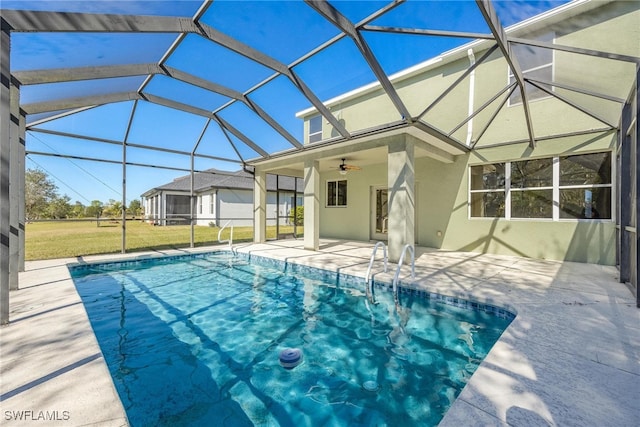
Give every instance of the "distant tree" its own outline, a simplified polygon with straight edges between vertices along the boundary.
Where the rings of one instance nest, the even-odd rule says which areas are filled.
[[[69,203],[70,199],[66,194],[62,196],[55,196],[49,203],[47,207],[46,216],[52,219],[64,219],[69,217],[72,211],[72,207]]]
[[[289,217],[290,222],[296,225],[296,226],[300,226],[304,225],[304,206],[297,206],[295,210],[290,212],[290,219]]]
[[[69,216],[73,218],[81,218],[85,216],[86,208],[81,202],[77,201],[76,201],[74,205],[72,206],[71,211]]]
[[[57,191],[57,187],[44,171],[37,169],[27,169],[25,173],[25,215],[27,221],[43,218],[47,217],[48,206],[51,201],[58,197]]]
[[[103,213],[110,218],[115,219],[121,218],[122,214],[123,206],[121,202],[113,199],[110,199],[107,204],[107,205],[104,209]]]
[[[103,204],[101,201],[97,200],[93,200],[90,205],[86,207],[85,211],[85,215],[88,217],[94,217],[99,218],[102,214],[104,209]]]
[[[132,216],[137,217],[139,217],[143,215],[144,211],[141,204],[140,200],[136,199],[135,199],[130,202],[130,203],[127,209],[127,213]]]

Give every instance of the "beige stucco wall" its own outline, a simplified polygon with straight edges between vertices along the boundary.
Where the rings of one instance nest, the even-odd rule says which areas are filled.
[[[553,31],[556,35],[555,44],[575,46],[617,54],[640,56],[640,13],[637,2],[613,2],[597,9],[598,21],[590,20],[589,13],[530,32],[514,33],[518,37],[535,39],[538,35]],[[554,80],[563,84],[625,99],[635,76],[635,64],[554,50],[553,70]],[[422,112],[471,65],[465,49],[453,55],[454,60],[445,59],[441,65],[437,62],[421,71],[393,81],[394,88],[414,118]],[[330,110],[349,132],[356,132],[403,119],[381,88],[377,88],[358,95],[330,103]],[[547,97],[530,101],[530,113],[536,138],[602,128],[607,125],[558,99]],[[422,118],[425,122],[447,134],[468,116],[470,81],[468,76]],[[508,66],[500,51],[496,50],[474,73],[473,108],[477,110],[508,84]],[[507,105],[502,108],[480,140],[478,146],[491,145],[500,142],[525,140],[529,138],[522,104]],[[616,125],[621,109],[621,104],[577,93],[556,87],[555,92]],[[500,97],[473,119],[473,139],[477,140],[504,97]],[[328,122],[323,118],[323,139],[339,136]],[[452,135],[461,142],[465,142],[467,130],[466,124]],[[473,47],[476,61],[480,59],[490,44]],[[311,112],[304,115],[305,119],[318,114]],[[308,135],[308,121],[305,120],[305,135]],[[535,52],[542,52],[542,48],[530,48]]]
[[[453,164],[447,164],[425,157],[417,158],[415,164],[417,241],[419,245],[443,249],[522,256],[542,259],[565,260],[611,265],[615,264],[615,223],[611,220],[511,220],[487,218],[468,218],[468,167],[474,164],[609,150],[614,147],[616,134],[611,132],[606,134],[571,137],[540,142],[536,149],[532,150],[525,144],[484,149],[472,154],[458,156]],[[320,236],[361,240],[370,240],[370,196],[372,186],[386,186],[387,163],[365,166],[361,171],[351,172],[345,176],[332,172],[321,174]],[[326,181],[346,178],[348,182],[348,205],[344,207],[326,207]]]
[[[530,220],[472,219],[468,218],[468,168],[473,164],[555,156],[572,153],[612,150],[615,146],[616,132],[588,133],[608,126],[558,99],[549,97],[530,102],[533,129],[538,140],[536,148],[531,149],[522,105],[505,105],[472,153],[456,157],[455,163],[447,164],[425,157],[416,158],[415,168],[416,188],[416,237],[419,245],[447,249],[607,264],[615,264],[615,223],[611,220]],[[640,57],[640,13],[637,2],[622,1],[596,8],[597,23],[586,15],[562,21],[542,29],[540,24],[532,26],[539,34],[553,30],[557,35],[554,43]],[[370,239],[370,192],[372,186],[386,186],[387,174],[386,158],[381,158],[378,165],[366,165],[362,171],[348,174],[348,207],[326,207],[326,180],[345,178],[336,172],[321,173],[320,236],[364,240]],[[554,79],[560,83],[625,99],[635,77],[635,64],[555,51],[554,56]],[[412,115],[420,113],[469,66],[469,58],[461,51],[454,61],[416,73],[402,81],[394,81],[395,88]],[[382,90],[376,89],[329,106],[350,132],[397,121],[401,118]],[[470,82],[467,78],[424,117],[427,122],[446,133],[468,116]],[[496,51],[475,71],[474,108],[478,108],[508,84],[508,67],[500,52]],[[556,92],[595,113],[615,126],[620,118],[621,104],[556,88]],[[473,138],[477,139],[501,99],[473,119]],[[336,136],[323,118],[323,139]],[[467,125],[452,135],[462,142],[466,139]],[[537,35],[521,32],[513,36],[528,38]],[[485,51],[476,48],[475,59],[479,59]],[[559,135],[575,135],[570,137],[548,139]],[[615,199],[615,172],[613,190]]]
[[[421,212],[420,240],[421,244],[445,249],[522,256],[544,259],[565,260],[611,265],[615,264],[615,225],[613,220],[510,220],[487,218],[468,218],[468,177],[469,165],[484,163],[606,150],[614,147],[616,136],[614,132],[597,137],[593,135],[552,140],[540,142],[537,149],[532,150],[525,144],[481,150],[476,153],[458,157],[454,165],[447,165],[426,159],[417,166],[417,175],[421,181],[421,198],[433,198],[435,203],[423,204]],[[442,232],[442,237],[437,236],[438,229]]]
[[[387,186],[387,168],[386,164],[367,167],[357,172],[351,172],[344,176],[335,171],[320,174],[320,236],[359,240],[369,240],[370,186]],[[327,181],[347,179],[347,207],[326,207],[327,193]]]

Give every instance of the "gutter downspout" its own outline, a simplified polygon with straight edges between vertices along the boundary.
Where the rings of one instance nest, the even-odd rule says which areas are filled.
[[[471,116],[474,112],[474,103],[475,81],[475,69],[469,74],[469,96],[468,115]],[[467,131],[466,144],[468,147],[472,145],[473,127],[473,118],[468,121],[467,126]],[[475,63],[475,56],[472,48],[467,49],[467,54],[470,64],[472,68]]]

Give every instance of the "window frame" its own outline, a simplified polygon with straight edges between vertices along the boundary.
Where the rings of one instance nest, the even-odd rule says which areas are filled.
[[[348,206],[348,179],[332,179],[326,181],[325,188],[325,208],[344,208]],[[331,183],[335,183],[335,194],[334,196],[335,204],[329,204],[330,199],[329,195],[330,193],[329,186]],[[344,198],[344,204],[338,204],[340,197],[339,191],[340,187],[339,182],[344,182],[344,187],[345,191]]]
[[[509,217],[512,219],[523,220],[529,220],[533,219],[540,220],[552,220],[554,216],[554,186],[555,166],[554,158],[542,157],[543,158],[522,159],[508,162],[509,164],[508,170],[509,170],[508,186],[509,196]],[[550,165],[552,169],[551,185],[516,187],[513,184],[513,164],[515,163],[531,161],[535,161],[538,160],[550,160]],[[535,217],[513,216],[513,193],[537,192],[535,191],[546,192],[551,191],[550,208],[550,216],[546,217]],[[507,215],[505,211],[505,218]]]
[[[526,69],[521,70],[523,77],[528,73],[534,72],[549,67],[551,68],[551,81],[553,82],[555,77],[556,49],[551,49],[551,62]],[[515,106],[519,106],[523,104],[522,99],[515,102],[511,100],[517,93],[519,96],[519,91],[515,90],[509,97],[507,101],[507,107]],[[543,39],[545,34],[552,34],[551,43],[555,43],[557,38],[557,33],[554,31],[549,32],[533,38],[534,40]],[[515,80],[515,76],[509,66],[507,66],[507,85],[512,84],[512,79]],[[528,101],[530,102],[552,98],[552,96],[544,92],[542,96],[533,98],[528,97]],[[529,91],[525,83],[525,91],[529,96]],[[555,91],[555,87],[551,87],[551,91]],[[534,87],[535,91],[540,89]]]
[[[318,142],[322,140],[323,129],[322,122],[323,116],[319,114],[309,118],[308,123],[308,134],[307,139],[309,143]],[[316,120],[316,118],[319,122],[319,129],[312,133],[312,121]]]
[[[469,165],[469,173],[468,182],[469,196],[468,200],[469,210],[468,214],[469,218],[480,218],[484,219],[489,218],[493,219],[506,217],[506,212],[508,207],[507,202],[507,190],[508,186],[507,181],[510,177],[510,162],[495,162],[493,163],[485,163],[473,165]],[[480,189],[472,190],[472,177],[471,168],[475,166],[481,166],[497,164],[501,164],[504,163],[505,173],[505,182],[504,187],[498,188]],[[505,204],[504,211],[504,215],[500,216],[483,216],[481,217],[471,216],[472,209],[471,194],[486,194],[489,193],[499,193],[504,194]]]
[[[550,157],[545,157],[507,161],[488,162],[468,165],[467,171],[468,175],[468,196],[467,200],[469,220],[494,220],[498,219],[512,221],[568,222],[615,222],[615,213],[616,191],[614,180],[616,179],[615,160],[614,153],[610,150],[560,154]],[[609,183],[599,184],[560,185],[560,159],[565,157],[596,154],[609,154],[610,168]],[[610,204],[609,218],[563,218],[560,214],[560,190],[582,189],[609,188]],[[552,158],[553,178],[553,186],[513,188],[511,184],[512,172],[512,163],[527,160],[546,159]],[[512,191],[526,191],[529,190],[552,190],[552,218],[534,218],[512,217]],[[471,190],[471,168],[475,166],[481,166],[505,163],[505,189]],[[505,208],[504,216],[472,216],[472,193],[505,192]]]

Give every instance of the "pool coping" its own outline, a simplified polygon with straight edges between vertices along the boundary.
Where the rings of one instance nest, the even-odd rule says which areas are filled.
[[[365,276],[343,273],[307,265],[267,257],[248,253],[232,253],[228,248],[203,252],[175,255],[169,255],[118,260],[101,261],[86,263],[68,263],[67,266],[73,279],[75,270],[91,269],[90,274],[103,271],[110,271],[108,267],[115,267],[119,269],[123,266],[138,266],[160,260],[171,261],[181,261],[189,258],[193,259],[204,258],[209,255],[222,253],[231,256],[230,265],[243,261],[273,268],[293,274],[308,275],[316,275],[331,283],[335,281],[337,286],[365,292],[362,296],[367,296],[364,287]],[[458,293],[447,295],[432,291],[429,287],[417,286],[408,275],[404,280],[397,280],[397,294],[408,294],[443,304],[474,311],[481,311],[504,319],[513,320],[517,314],[517,310],[510,305],[504,306],[497,306],[491,300],[467,299],[473,296]],[[382,277],[374,274],[371,278],[372,288],[382,292],[393,292],[393,279],[387,274]]]
[[[617,270],[613,267],[417,248],[415,288],[455,297],[483,301],[517,311],[517,316],[483,362],[441,422],[442,426],[467,425],[470,420],[481,425],[634,425],[640,414],[636,399],[640,375],[640,312],[629,289],[616,281]],[[17,421],[6,417],[20,411],[61,417],[55,425],[127,425],[126,417],[66,265],[72,263],[206,252],[224,248],[209,247],[156,253],[101,256],[27,263],[27,271],[20,274],[21,290],[11,292],[11,324],[0,329],[0,376],[0,415],[7,425],[42,425],[41,420]],[[321,252],[304,251],[301,240],[247,245],[238,249],[243,253],[267,256],[288,262],[364,277],[373,243],[323,239]],[[387,281],[389,274],[376,273],[376,280]],[[382,271],[382,263],[377,261],[374,271]]]

